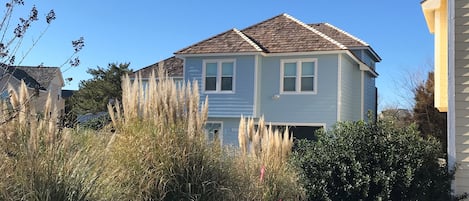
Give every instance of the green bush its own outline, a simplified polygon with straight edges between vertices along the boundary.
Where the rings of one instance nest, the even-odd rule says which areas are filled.
[[[318,137],[317,142],[303,140],[298,142],[293,161],[303,169],[304,183],[308,193],[309,200],[451,200],[450,182],[452,176],[447,170],[446,166],[437,162],[440,150],[439,142],[433,138],[423,139],[414,126],[399,128],[388,122],[366,122],[360,121],[338,123],[333,129],[327,132],[321,131],[317,133]]]

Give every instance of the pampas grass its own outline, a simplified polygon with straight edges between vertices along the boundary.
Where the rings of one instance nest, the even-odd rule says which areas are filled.
[[[256,123],[254,119],[241,118],[238,138],[240,143],[238,148],[221,146],[217,141],[209,142],[205,136],[205,124],[208,112],[208,99],[200,100],[198,82],[184,83],[178,86],[160,69],[157,80],[154,72],[145,84],[138,78],[132,81],[126,75],[122,81],[123,99],[108,107],[109,113],[112,123],[101,130],[58,128],[56,110],[49,99],[40,115],[36,115],[36,109],[29,104],[32,97],[23,83],[19,91],[11,90],[10,100],[0,104],[0,171],[0,200],[173,200],[300,200],[304,192],[298,181],[297,170],[288,162],[292,144],[291,137],[287,131],[280,133],[265,124],[262,118]]]
[[[56,111],[49,97],[46,101],[43,114],[37,117],[35,110],[30,104],[31,97],[23,81],[18,91],[10,90],[10,101],[1,103],[0,118],[2,122],[0,129],[0,171],[0,200],[93,200],[94,194],[99,187],[97,181],[99,177],[102,158],[100,153],[95,147],[85,145],[92,145],[88,141],[78,146],[72,146],[72,135],[70,130],[61,130],[57,129]]]
[[[132,81],[126,76],[123,80],[123,90],[122,113],[119,104],[113,107],[109,106],[110,115],[116,131],[113,142],[109,145],[113,167],[118,169],[117,180],[121,181],[110,188],[119,189],[120,195],[113,195],[115,199],[131,200],[235,200],[233,191],[230,187],[233,181],[230,170],[231,165],[223,157],[224,151],[214,143],[208,143],[205,137],[204,128],[207,117],[207,98],[199,109],[200,101],[197,82],[188,83],[178,86],[161,71],[156,82],[155,73],[151,74],[149,82],[144,85],[140,79]]]
[[[238,137],[241,153],[238,157],[237,170],[245,172],[247,179],[252,182],[245,191],[250,193],[246,200],[299,200],[305,198],[305,193],[304,189],[300,184],[300,177],[298,173],[298,169],[289,163],[289,158],[293,144],[293,139],[287,127],[283,133],[273,129],[270,125],[267,128],[263,117],[259,118],[257,130],[255,127],[253,118],[246,119],[242,117],[240,121]]]

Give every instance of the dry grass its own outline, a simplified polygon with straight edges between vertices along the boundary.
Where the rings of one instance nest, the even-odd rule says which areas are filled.
[[[247,124],[242,123],[245,119],[241,118],[240,133],[245,132],[239,135],[241,152],[237,149],[222,147],[217,143],[210,143],[205,139],[204,128],[207,115],[207,98],[199,110],[198,84],[194,82],[178,86],[160,71],[158,83],[153,75],[149,78],[150,82],[145,85],[138,79],[132,82],[128,77],[124,78],[122,108],[118,105],[108,108],[111,113],[111,118],[117,131],[111,144],[113,167],[119,167],[117,180],[121,181],[118,185],[110,187],[126,194],[118,199],[169,200],[269,200],[277,199],[296,200],[304,194],[298,184],[296,170],[288,164],[288,156],[291,150],[292,142],[287,130],[283,137],[275,131],[264,127],[264,121],[260,122],[261,128],[256,131],[253,119],[249,119]],[[264,166],[266,170],[265,180],[259,181],[259,170]],[[120,195],[113,195],[114,199]]]
[[[168,200],[229,200],[235,198],[229,187],[231,181],[230,177],[231,173],[226,168],[225,161],[222,156],[223,152],[220,146],[208,143],[205,139],[204,127],[207,116],[207,99],[205,105],[199,110],[198,86],[196,82],[178,86],[160,71],[158,83],[153,73],[148,84],[143,85],[139,79],[132,82],[127,76],[123,80],[123,95],[122,108],[118,105],[109,108],[116,131],[113,141],[110,145],[112,165],[119,168],[117,178],[122,182],[111,188],[120,188],[124,195],[119,199]]]
[[[71,130],[58,129],[54,106],[48,101],[43,115],[36,115],[35,108],[31,108],[28,103],[30,97],[24,83],[19,92],[12,91],[10,101],[1,103],[0,110],[0,121],[5,122],[0,128],[0,172],[3,176],[0,180],[0,200],[204,200],[299,200],[304,193],[298,182],[297,171],[288,162],[292,143],[287,131],[282,135],[266,126],[263,120],[259,121],[257,130],[254,124],[254,120],[242,118],[240,126],[240,148],[222,147],[219,143],[207,142],[204,130],[207,114],[208,102],[206,98],[201,108],[197,82],[188,83],[178,86],[160,71],[158,83],[153,74],[148,83],[143,84],[141,80],[131,81],[127,76],[123,80],[123,101],[109,108],[113,129],[104,129],[99,131],[75,129]],[[262,168],[265,172],[261,179],[260,173]]]
[[[3,124],[0,128],[0,170],[2,177],[0,181],[0,200],[93,200],[93,194],[99,187],[96,179],[100,177],[101,156],[95,147],[91,147],[91,141],[77,145],[78,140],[74,139],[70,130],[59,130],[57,126],[56,111],[49,97],[45,105],[43,115],[37,115],[34,108],[30,108],[29,101],[31,97],[28,93],[26,85],[22,82],[19,92],[10,89],[10,102],[1,102],[0,115]]]
[[[302,200],[305,196],[304,188],[300,185],[299,179],[298,170],[289,163],[289,158],[293,144],[293,138],[289,135],[288,127],[282,134],[277,130],[272,129],[272,126],[265,126],[265,122],[263,118],[258,119],[257,128],[255,128],[254,118],[250,118],[246,119],[242,117],[240,121],[238,137],[241,153],[237,158],[237,165],[236,169],[241,172],[245,172],[246,178],[250,183],[246,192],[250,192],[250,196],[245,199],[254,200]]]

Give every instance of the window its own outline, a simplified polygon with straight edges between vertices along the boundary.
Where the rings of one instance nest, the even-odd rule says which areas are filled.
[[[212,60],[208,61],[204,61],[204,90],[207,92],[233,92],[234,90],[235,63],[234,60]]]
[[[212,142],[216,140],[220,141],[221,144],[222,140],[222,122],[207,122],[205,126],[206,139],[210,142]]]
[[[316,65],[317,63],[316,59],[305,59],[301,60],[282,60],[281,65],[281,93],[316,93],[316,83],[317,69]]]
[[[1,93],[0,94],[0,100],[8,100],[10,97],[10,95],[8,91],[6,90],[5,90]]]

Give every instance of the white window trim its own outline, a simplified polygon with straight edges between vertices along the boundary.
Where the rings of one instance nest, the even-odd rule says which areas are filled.
[[[206,121],[206,124],[220,124],[219,137],[220,144],[223,144],[223,121]],[[206,130],[205,131],[206,138],[208,141],[208,134]]]
[[[283,59],[281,60],[280,73],[280,94],[286,94],[307,95],[313,95],[317,94],[317,90],[318,86],[317,87],[318,73],[318,67],[317,58],[308,58],[306,59]],[[314,76],[313,91],[301,91],[301,71],[302,65],[300,65],[304,62],[314,62]],[[284,64],[287,63],[295,63],[297,64],[296,75],[295,91],[284,91],[283,85],[284,81]]]
[[[236,60],[234,59],[211,59],[207,60],[203,60],[203,64],[202,69],[203,69],[202,78],[202,88],[204,93],[220,93],[231,94],[235,93],[236,79]],[[232,62],[233,64],[233,69],[232,86],[232,90],[221,90],[222,74],[222,63],[224,63],[225,62]],[[206,70],[206,64],[208,63],[217,63],[217,69],[216,86],[216,90],[211,90],[207,91],[205,86]]]

